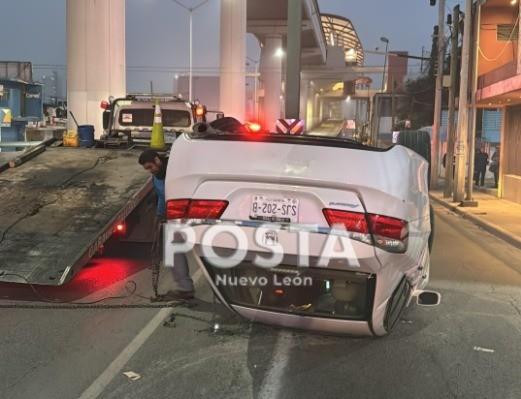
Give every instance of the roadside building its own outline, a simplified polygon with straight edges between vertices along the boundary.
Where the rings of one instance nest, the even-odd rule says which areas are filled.
[[[511,0],[488,0],[482,5],[480,23],[478,69],[478,89],[476,95],[476,100],[479,108],[500,109],[502,113],[500,135],[500,178],[498,192],[498,196],[521,204],[521,57],[519,31],[520,2]]]

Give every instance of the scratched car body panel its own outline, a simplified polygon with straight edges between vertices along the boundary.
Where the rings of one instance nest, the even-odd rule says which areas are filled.
[[[265,323],[331,333],[365,335],[385,335],[390,331],[415,293],[427,286],[429,274],[429,236],[431,231],[427,180],[428,164],[423,158],[405,147],[397,146],[384,150],[336,140],[290,137],[286,139],[267,136],[255,138],[229,135],[206,137],[183,135],[173,145],[166,181],[166,199],[170,202],[186,199],[225,201],[226,205],[217,220],[191,221],[196,245],[187,257],[202,268],[215,293],[224,304],[248,319]],[[248,250],[243,262],[237,267],[226,269],[215,267],[204,251],[203,237],[208,226],[216,223],[237,225],[247,238]],[[329,236],[347,234],[353,255],[348,259],[331,259],[325,265],[322,256]],[[283,247],[283,256],[279,266],[270,269],[255,267],[256,258],[270,255],[274,243]],[[219,235],[212,242],[213,249],[224,256],[232,254],[237,248],[237,241],[226,235]],[[302,249],[298,236],[304,231],[306,235],[308,262],[303,268],[301,262]],[[264,222],[278,226],[275,232],[262,230],[259,243],[258,229]],[[271,219],[258,209],[259,204],[274,215]],[[262,276],[267,286],[254,286]],[[288,210],[290,204],[298,204],[298,211]],[[233,284],[241,281],[250,283],[246,287]],[[332,248],[342,250],[340,239]],[[312,281],[311,286],[291,284]],[[339,233],[337,221],[346,228]],[[168,220],[171,225],[179,220]]]

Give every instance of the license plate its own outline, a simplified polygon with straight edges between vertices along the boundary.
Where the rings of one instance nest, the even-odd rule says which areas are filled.
[[[277,198],[261,196],[253,196],[251,205],[250,216],[251,219],[268,221],[288,222],[298,222],[299,208],[299,200],[294,198]]]

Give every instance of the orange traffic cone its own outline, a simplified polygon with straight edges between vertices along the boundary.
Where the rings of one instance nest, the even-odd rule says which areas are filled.
[[[166,147],[162,119],[162,114],[160,106],[158,101],[156,101],[155,107],[153,127],[152,129],[150,147],[155,150],[164,150]]]

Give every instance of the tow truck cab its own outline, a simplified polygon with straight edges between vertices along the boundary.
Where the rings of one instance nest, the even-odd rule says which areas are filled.
[[[150,141],[154,118],[155,103],[159,101],[162,113],[162,118],[166,144],[171,144],[181,133],[191,132],[195,123],[210,121],[211,117],[218,118],[223,117],[222,113],[211,111],[197,101],[191,103],[177,97],[169,96],[135,95],[129,95],[125,97],[102,102],[101,107],[105,110],[103,114],[103,126],[105,138],[126,138],[130,141],[137,142],[146,142]]]

